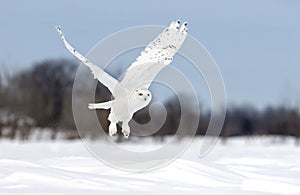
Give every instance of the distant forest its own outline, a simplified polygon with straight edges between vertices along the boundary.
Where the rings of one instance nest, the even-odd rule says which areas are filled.
[[[58,133],[64,134],[66,139],[75,139],[79,138],[73,118],[72,109],[72,89],[73,83],[78,66],[78,63],[68,60],[63,59],[61,60],[47,60],[36,64],[30,68],[12,75],[8,74],[5,70],[1,70],[0,79],[0,137],[5,138],[27,140],[34,131],[42,131],[45,129],[51,130],[51,138],[56,139]],[[232,106],[228,108],[224,125],[220,136],[224,138],[231,136],[269,135],[294,136],[299,140],[300,136],[300,117],[299,108],[291,108],[284,105],[279,105],[275,107],[267,107],[263,109],[258,109],[253,106],[246,105],[244,106]],[[170,97],[164,104],[167,111],[167,118],[161,129],[152,136],[162,137],[166,135],[171,135],[175,133],[180,121],[180,108],[176,97]],[[204,135],[210,119],[210,112],[201,114],[197,131],[197,135]],[[106,100],[110,98],[108,91],[103,85],[97,84],[96,97],[97,101]],[[135,114],[134,119],[137,121],[147,121],[149,117],[147,107]],[[109,111],[97,111],[99,120],[103,127],[107,130],[108,123],[106,117]]]

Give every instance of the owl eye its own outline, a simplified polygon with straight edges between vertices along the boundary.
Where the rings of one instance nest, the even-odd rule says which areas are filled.
[[[147,96],[150,96],[150,94],[147,94]]]
[[[141,96],[144,94],[140,93],[137,95]]]

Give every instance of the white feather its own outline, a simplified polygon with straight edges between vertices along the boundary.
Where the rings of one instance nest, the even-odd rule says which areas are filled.
[[[128,137],[130,132],[130,128],[128,124],[135,112],[145,107],[150,103],[152,96],[151,92],[148,89],[157,74],[165,67],[172,62],[174,56],[185,40],[187,33],[186,23],[183,24],[179,30],[180,20],[174,21],[155,39],[150,43],[131,65],[126,72],[121,82],[119,82],[99,67],[91,62],[72,47],[66,40],[62,32],[60,27],[56,27],[56,29],[68,50],[92,71],[94,78],[96,78],[109,89],[114,97],[112,101],[93,104],[88,104],[90,109],[111,109],[108,119],[111,123],[109,127],[109,134],[114,135],[117,131],[116,125],[118,122],[122,122],[122,132],[126,138]]]
[[[179,21],[175,22],[172,22],[170,26],[168,27],[142,51],[140,56],[136,58],[136,61],[132,63],[126,72],[121,82],[122,85],[126,88],[132,89],[137,86],[141,86],[144,88],[149,88],[151,82],[162,69],[173,61],[173,57],[179,49],[183,43],[187,35],[186,28],[182,28],[178,30]],[[185,22],[182,26],[186,27]]]

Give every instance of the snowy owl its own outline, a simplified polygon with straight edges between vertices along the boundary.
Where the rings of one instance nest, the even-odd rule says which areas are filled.
[[[152,94],[148,89],[156,75],[165,67],[172,62],[174,56],[183,43],[187,35],[187,22],[185,22],[180,26],[180,20],[171,22],[170,27],[168,27],[141,52],[140,56],[136,58],[136,61],[132,63],[125,73],[123,78],[120,82],[111,76],[102,69],[90,61],[71,46],[66,40],[59,25],[56,29],[67,49],[77,58],[91,70],[95,78],[109,89],[113,96],[113,100],[100,103],[92,103],[88,105],[88,109],[111,109],[108,119],[110,121],[109,130],[109,135],[111,136],[117,133],[117,124],[122,122],[122,132],[124,137],[128,138],[130,131],[129,122],[132,118],[134,113],[148,105],[152,98]]]

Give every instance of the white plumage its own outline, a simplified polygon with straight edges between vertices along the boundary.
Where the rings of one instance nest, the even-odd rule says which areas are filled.
[[[117,123],[122,121],[122,132],[127,139],[130,133],[130,128],[128,124],[135,112],[145,107],[150,103],[152,96],[151,92],[148,89],[157,74],[166,66],[171,63],[175,54],[179,49],[185,40],[187,33],[187,24],[185,21],[180,28],[180,21],[178,20],[172,22],[161,34],[144,49],[139,57],[137,57],[135,62],[133,62],[126,72],[123,78],[120,82],[111,76],[99,67],[91,62],[72,47],[66,40],[62,32],[60,27],[56,27],[57,30],[65,45],[68,50],[84,64],[91,69],[95,79],[97,79],[109,89],[114,98],[112,101],[88,104],[89,109],[111,109],[108,119],[110,122],[109,129],[109,133],[111,136],[117,133]]]

